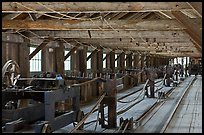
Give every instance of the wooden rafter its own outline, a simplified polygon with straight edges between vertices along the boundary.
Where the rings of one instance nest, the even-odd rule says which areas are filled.
[[[28,13],[32,21],[36,21],[37,19],[35,15],[36,14],[30,13]]]
[[[28,14],[26,13],[20,13],[15,16],[10,19],[12,20],[22,20],[27,18],[28,16]]]
[[[105,30],[111,30],[110,25],[115,29],[122,30],[165,30],[182,29],[186,28],[179,23],[178,23],[176,19],[170,20],[166,19],[160,20],[141,20],[141,17],[136,20],[128,20],[130,21],[122,20],[110,20],[109,19],[108,24],[104,22],[100,21],[95,21],[91,22],[89,21],[69,20],[59,20],[61,21],[53,20],[36,20],[36,17],[35,20],[37,21],[25,20],[3,20],[2,23],[2,29],[22,29],[41,30],[100,30],[101,27]],[[197,23],[198,27],[202,27],[201,19],[198,19],[194,18],[192,19],[188,19],[190,20],[196,23]],[[143,17],[145,16],[140,16]]]
[[[92,52],[86,59],[87,62],[92,56],[98,52],[98,49],[96,49],[93,51]]]
[[[197,12],[200,17],[202,17],[202,2],[188,2],[189,5]]]
[[[202,45],[202,32],[196,23],[191,21],[191,20],[180,11],[172,11],[172,13],[181,24],[185,27],[186,27],[185,32],[186,30],[186,34],[187,32],[195,43],[195,47],[200,51],[201,51]]]
[[[50,40],[46,39],[38,46],[37,47],[30,55],[29,53],[29,60],[30,60],[41,50],[48,44]]]
[[[74,47],[66,54],[65,58],[64,56],[64,62],[70,55],[71,57],[72,52],[73,53],[78,49],[79,45],[78,45]]]
[[[188,37],[188,34],[184,33],[183,30],[174,30],[168,31],[170,30],[164,31],[166,30],[158,31],[147,30],[145,31],[129,31],[121,30],[116,33],[116,32],[112,30],[108,31],[105,31],[91,30],[91,37],[94,38],[131,38],[130,35],[134,38],[144,38],[142,39],[149,38],[184,38]],[[90,38],[87,31],[82,30],[76,31],[53,31],[45,30],[47,31],[41,30],[37,31],[34,31],[34,33],[43,38],[49,37],[68,38]]]
[[[67,12],[96,12],[123,11],[139,11],[143,12],[152,11],[165,11],[172,10],[177,6],[180,10],[185,9],[191,9],[187,3],[183,2],[124,2],[126,3],[120,2],[112,2],[114,3],[106,2],[59,2],[52,2],[52,4],[49,3],[51,2],[40,2],[44,5],[43,7],[45,8],[41,8],[41,12],[48,13],[54,12],[48,9],[52,9],[58,12],[66,13]],[[3,2],[2,5],[2,12],[36,12],[30,9],[38,10],[38,9],[43,6],[35,2],[20,2],[22,3],[16,2]],[[26,7],[30,7],[32,9],[24,8]]]

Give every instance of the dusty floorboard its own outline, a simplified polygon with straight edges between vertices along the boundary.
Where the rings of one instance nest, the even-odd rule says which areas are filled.
[[[202,133],[202,78],[201,76],[197,76],[197,79],[189,90],[184,97],[177,111],[173,117],[169,125],[166,130],[167,133]]]
[[[149,116],[145,118],[143,122],[142,121],[142,125],[135,130],[136,133],[159,133],[163,126],[167,120],[172,111],[182,94],[184,89],[185,89],[190,82],[193,78],[194,77],[189,77],[185,79],[184,82],[179,85],[176,88],[170,96],[170,97],[167,98],[162,106],[159,106],[153,110]]]

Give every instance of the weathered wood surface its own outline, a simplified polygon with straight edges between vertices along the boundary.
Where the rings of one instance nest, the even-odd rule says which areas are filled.
[[[172,112],[173,109],[184,91],[188,84],[192,81],[193,77],[192,76],[187,78],[186,78],[183,83],[182,83],[177,87],[175,89],[171,95],[167,98],[162,106],[159,106],[150,113],[151,114],[147,116],[142,123],[142,125],[135,130],[135,133],[159,133],[162,128],[167,120],[169,116]]]
[[[133,117],[134,120],[138,118],[140,116],[158,100],[155,98],[144,98],[146,99],[132,107],[131,109],[124,113],[117,116],[117,127],[119,127],[119,121],[120,117],[123,117],[124,119],[128,118]],[[124,101],[128,101],[132,100],[138,96],[140,92],[135,93],[134,92],[135,91],[139,89],[143,88],[144,84],[141,84],[137,86],[132,88],[125,91],[120,91],[122,92],[117,93],[117,99],[118,99],[126,95],[130,95],[129,96],[122,99],[120,100]],[[102,132],[106,133],[108,132],[112,133],[116,131],[116,129],[102,129],[100,125],[97,126],[96,131],[94,131],[95,126],[96,122],[94,122],[87,125],[85,125],[83,133],[84,132],[88,133],[95,132]],[[143,93],[142,96],[136,100],[132,102],[128,103],[117,103],[117,112],[124,109],[128,106],[133,104],[138,101],[142,99]],[[85,114],[89,112],[92,107],[94,106],[95,102],[94,100],[93,102],[86,106],[84,106],[81,108],[85,113]],[[96,111],[87,119],[85,123],[90,122],[88,121],[96,120],[97,118],[98,111]],[[55,132],[62,132],[71,130],[74,127],[71,125],[69,125],[67,126],[61,130]],[[105,113],[107,116],[107,107],[105,107]],[[166,88],[169,90],[172,88],[170,87]],[[156,79],[156,81],[162,80],[160,79]],[[131,95],[131,93],[134,93],[134,94]]]
[[[165,132],[168,133],[202,133],[202,77],[198,75],[197,79],[189,90],[185,95],[171,121]]]
[[[47,2],[41,2],[40,4],[36,2],[3,2],[2,5],[2,13],[7,12],[16,13],[20,12],[21,13],[23,12],[36,13],[40,11],[40,13],[52,13],[54,9],[54,11],[64,13],[71,12],[69,13],[84,12],[91,12],[89,13],[98,12],[96,13],[104,11],[107,12],[114,12],[123,11],[127,12],[132,11],[132,12],[136,11],[139,12],[156,11],[164,11],[173,10],[178,9],[176,10],[189,9],[187,10],[192,9],[186,2],[134,2],[115,2],[111,3],[107,2],[59,2],[61,3],[55,2],[51,2],[53,3]]]

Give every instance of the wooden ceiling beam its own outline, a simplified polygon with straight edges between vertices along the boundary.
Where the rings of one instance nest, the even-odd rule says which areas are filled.
[[[105,30],[111,30],[110,25],[115,29],[118,30],[168,30],[179,30],[187,28],[176,21],[175,19],[171,20],[166,19],[162,20],[146,20],[148,21],[142,20],[141,19],[139,23],[137,20],[127,20],[129,21],[123,20],[109,20],[108,22],[108,26],[107,23],[100,21],[94,21],[94,23],[89,21],[69,20],[36,20],[36,17],[33,19],[37,21],[25,20],[2,20],[2,29],[20,29],[41,30],[101,30],[100,28],[104,29]],[[200,19],[190,19],[188,20],[197,24],[198,29],[202,28],[202,20]]]
[[[123,11],[128,12],[138,11],[142,12],[153,11],[164,11],[173,10],[178,7],[178,10],[187,9],[191,9],[187,3],[185,2],[124,2],[74,2],[51,2],[53,3],[47,2],[41,2],[41,4],[40,4],[36,2],[2,2],[2,12],[11,12],[15,13],[20,12],[31,12],[35,13],[39,11],[45,13],[50,13],[54,12],[52,10],[63,13],[70,12],[112,12],[119,12]]]
[[[182,31],[184,30],[161,31],[125,31],[121,30],[117,32],[112,30],[108,31],[96,31],[92,30],[90,31],[92,39],[93,38],[129,38],[134,37],[132,38],[144,38],[142,39],[149,38],[176,38],[174,39],[181,38],[187,38],[190,36]],[[34,31],[32,32],[43,38],[53,37],[56,38],[90,38],[89,35],[90,34],[86,31],[53,31],[45,30],[47,31],[41,30],[39,31]],[[130,37],[130,34],[132,36]]]
[[[169,43],[173,43],[177,44],[190,43],[191,45],[191,40],[188,38],[171,38],[165,37],[167,38],[151,38],[143,39],[143,40],[140,38],[135,38],[135,41],[134,41],[130,38],[111,38],[113,39],[108,38],[104,38],[100,39],[96,38],[82,39],[78,38],[70,39],[66,39],[64,40],[70,41],[77,40],[83,43],[94,43],[98,44],[107,43],[134,43],[132,44],[139,43],[144,43],[144,40],[148,40],[148,43],[166,43],[164,44]]]
[[[176,18],[178,21],[179,22],[185,27],[186,27],[185,32],[189,34],[191,38],[195,43],[195,47],[201,52],[202,48],[202,29],[200,29],[196,23],[192,21],[185,15],[180,11],[172,11],[172,13]]]
[[[188,2],[188,3],[197,13],[201,18],[202,16],[202,2]]]
[[[99,44],[108,42],[107,43],[141,43],[142,43],[147,40],[150,43],[156,42],[159,43],[176,43],[174,44],[183,43],[187,43],[193,41],[188,37],[190,36],[184,37],[161,37],[153,38],[155,37],[149,38],[151,37],[146,38],[136,37],[132,36],[134,37],[134,41],[132,38],[128,37],[118,38],[120,37],[112,38],[91,38],[91,40],[88,36],[88,38],[80,38],[82,37],[74,38],[63,38],[68,42],[75,40],[85,43],[97,43]],[[17,34],[13,34],[2,32],[2,41],[8,42],[6,41],[17,43],[23,43],[23,37],[21,35]],[[32,41],[36,41],[37,43],[38,44],[42,42],[42,39],[39,39],[39,38],[32,35],[33,36],[29,36],[30,39],[32,39]]]
[[[30,55],[29,53],[29,60],[30,60],[41,50],[48,44],[50,40],[46,39],[38,46],[37,47]]]

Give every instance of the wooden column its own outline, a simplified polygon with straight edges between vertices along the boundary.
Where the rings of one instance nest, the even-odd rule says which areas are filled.
[[[140,61],[141,63],[140,68],[143,69],[144,67],[144,55],[141,55]],[[141,82],[144,82],[144,72],[142,72],[141,77]]]
[[[91,71],[93,74],[93,78],[97,77],[98,63],[97,54],[98,56],[97,51],[97,50],[94,51],[97,53],[92,53],[91,60]],[[92,97],[96,97],[98,93],[97,83],[96,85],[96,83],[92,83],[91,86],[92,91],[91,94],[92,92]]]
[[[140,69],[142,69],[141,66],[141,55],[138,54],[138,65],[137,63],[138,69],[142,70]],[[138,83],[141,83],[141,78],[142,74],[140,73],[138,76]]]
[[[56,73],[61,74],[63,77],[64,75],[64,49],[65,49],[63,44],[61,44],[63,43],[59,41],[59,43],[58,41],[59,46],[55,48],[55,58],[56,62],[55,60],[56,65],[55,66],[56,68],[55,69]]]
[[[17,62],[18,63],[19,63],[18,60],[19,60],[18,56],[19,58],[19,53],[18,49],[20,44],[14,43],[8,43],[2,42],[2,66],[9,60],[13,60]]]
[[[126,53],[122,52],[119,59],[119,64],[120,68],[118,69],[120,69],[120,73],[124,72],[125,70],[125,54]]]
[[[184,73],[184,64],[183,66],[184,62],[183,57],[181,59],[181,77],[183,77]]]
[[[53,49],[48,47],[46,47],[42,49],[42,62],[41,60],[42,70],[44,72],[53,72],[54,71],[53,68],[53,63],[54,65],[53,60],[53,55],[52,57],[53,53]]]
[[[75,73],[75,74],[79,72],[79,60],[78,49],[74,51],[71,55],[71,71]]]
[[[98,72],[97,73],[97,77],[103,77],[99,75],[102,75],[103,71],[103,52],[102,48],[98,48],[97,57],[97,66]],[[97,92],[97,96],[100,96],[103,92],[103,83],[101,82],[97,82],[96,84]]]
[[[154,57],[152,57],[154,56],[150,57],[150,65],[151,67],[155,67],[154,62]]]
[[[112,73],[110,77],[112,79],[113,79],[115,75],[112,74],[115,73],[115,51],[114,50],[110,52],[110,65],[111,73]]]
[[[132,54],[134,53],[130,53],[127,57],[127,61],[126,59],[127,63],[127,69],[132,69]],[[132,78],[128,77],[127,79],[127,83],[128,87],[131,87],[133,80]]]
[[[86,59],[87,53],[87,48],[88,50],[87,46],[84,46],[83,49],[79,49],[78,52],[79,57],[78,57],[80,62],[79,69],[80,74],[82,77],[83,73],[85,76],[87,72],[87,63]]]
[[[19,54],[18,65],[19,63],[21,73],[21,77],[29,77],[30,68],[29,59],[29,45],[30,41],[28,39],[24,38],[24,43],[20,44],[18,50]],[[26,32],[24,35],[28,36]]]
[[[147,68],[151,67],[150,56],[146,56],[146,67],[149,67]]]
[[[18,53],[19,51],[18,56],[19,56],[18,59],[18,64],[20,68],[21,76],[22,77],[29,77],[30,75],[29,76],[30,70],[29,55],[29,45],[30,41],[28,39],[24,38],[24,43],[20,44],[18,47]],[[19,108],[28,106],[29,100],[27,99],[21,99],[20,101],[19,99],[19,104],[18,106]],[[21,85],[25,85],[27,83],[26,81],[21,83],[26,83]],[[26,36],[28,36],[28,34],[26,33],[23,34]]]
[[[103,71],[103,50],[99,48],[99,51],[97,53],[97,69],[98,73],[97,71],[97,76],[100,77],[100,73],[104,72]]]
[[[186,61],[185,72],[185,77],[189,76],[188,75],[187,73],[188,69],[188,57],[186,57]]]
[[[106,53],[106,71],[109,72],[110,70],[110,52],[108,53]]]
[[[127,60],[126,58],[127,64],[127,68],[130,68],[131,70],[132,66],[132,53],[131,53],[127,55]]]
[[[138,67],[139,59],[139,55],[138,54],[134,54],[133,67],[133,68],[137,68]]]

